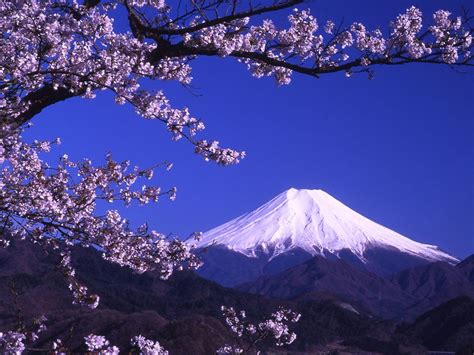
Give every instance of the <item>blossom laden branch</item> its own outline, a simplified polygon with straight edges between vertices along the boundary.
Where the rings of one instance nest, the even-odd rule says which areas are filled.
[[[0,32],[0,53],[5,53],[0,60],[0,126],[16,129],[26,123],[48,106],[75,96],[93,99],[98,90],[109,90],[115,93],[118,105],[128,102],[135,106],[137,113],[146,118],[164,122],[174,141],[184,137],[197,147],[200,143],[191,138],[204,127],[203,123],[192,117],[187,108],[181,109],[172,108],[168,100],[161,91],[146,91],[139,88],[141,79],[164,80],[175,80],[187,86],[191,80],[189,58],[167,57],[153,64],[147,59],[159,45],[134,38],[133,33],[117,33],[114,28],[113,8],[123,6],[123,2],[112,2],[101,4],[97,2],[87,2],[82,5],[75,1],[55,1],[51,0],[39,2],[29,0],[22,2],[0,2]],[[228,148],[215,147],[212,156],[202,147],[195,150],[203,153],[206,159],[214,158],[221,164],[236,164],[243,155],[235,151],[231,155],[237,158],[221,157],[218,153],[227,154]],[[158,2],[149,3],[131,2],[133,6],[152,5],[159,9]]]
[[[275,345],[279,346],[288,345],[294,342],[296,338],[296,334],[290,331],[289,324],[299,322],[301,315],[289,309],[282,308],[271,314],[270,318],[259,323],[255,324],[247,320],[247,316],[245,311],[237,311],[232,307],[222,306],[221,309],[225,319],[226,323],[235,334],[240,338],[244,338],[249,344],[245,349],[238,345],[226,345],[217,350],[217,354],[238,354],[250,351],[250,349],[254,347],[260,342],[266,339],[274,339]]]
[[[322,28],[310,11],[296,9],[288,17],[289,27],[280,29],[271,19],[257,20],[260,16],[293,7],[301,0],[278,1],[264,5],[259,5],[236,0],[229,2],[214,0],[199,2],[190,1],[184,13],[176,12],[163,0],[149,1],[86,1],[81,4],[71,0],[50,0],[39,2],[28,0],[20,2],[2,2],[0,6],[1,22],[0,52],[9,54],[1,57],[0,68],[0,121],[14,127],[21,126],[48,106],[75,96],[93,98],[98,90],[112,90],[119,104],[128,102],[135,106],[138,115],[163,122],[175,141],[185,136],[195,147],[195,152],[207,159],[226,165],[238,163],[244,156],[243,152],[220,147],[215,140],[192,139],[196,133],[204,129],[202,121],[191,116],[187,108],[173,109],[162,92],[147,91],[140,88],[144,79],[177,81],[186,86],[192,82],[190,62],[198,56],[215,56],[236,58],[245,64],[254,77],[272,76],[281,85],[289,84],[294,72],[317,77],[326,74],[342,72],[347,76],[364,71],[373,77],[373,67],[380,65],[400,65],[410,63],[428,63],[467,66],[473,66],[472,50],[473,20],[469,16],[454,17],[447,11],[441,10],[434,12],[432,23],[425,27],[420,9],[412,7],[396,17],[386,34],[380,29],[370,30],[362,23],[356,22],[346,28],[336,28],[331,20]],[[113,27],[116,7],[123,7],[128,14],[129,32],[119,32]]]
[[[178,239],[170,239],[150,228],[145,224],[135,229],[131,228],[127,220],[123,218],[117,210],[108,210],[102,215],[97,212],[99,200],[109,203],[121,202],[126,206],[136,203],[143,205],[157,201],[164,196],[168,196],[173,201],[176,197],[176,187],[164,192],[158,186],[144,185],[137,189],[133,188],[139,181],[152,179],[155,167],[148,169],[131,168],[129,161],[117,162],[109,154],[103,166],[94,166],[90,160],[74,162],[67,156],[63,156],[55,168],[47,164],[40,158],[41,154],[49,152],[54,142],[44,141],[36,141],[30,144],[23,142],[19,133],[7,136],[0,140],[0,206],[1,244],[8,245],[8,236],[15,238],[29,240],[46,248],[54,249],[60,251],[60,261],[58,267],[67,279],[76,303],[95,308],[99,301],[99,296],[89,294],[87,288],[77,280],[71,262],[70,250],[72,246],[94,247],[101,252],[104,259],[122,266],[126,266],[139,273],[156,270],[162,279],[168,279],[173,272],[186,266],[192,269],[199,267],[201,262],[192,252],[192,247]]]

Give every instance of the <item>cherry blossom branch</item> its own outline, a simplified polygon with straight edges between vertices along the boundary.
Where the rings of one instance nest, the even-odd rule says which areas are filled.
[[[233,57],[244,63],[255,77],[273,76],[280,85],[289,84],[293,72],[314,76],[343,72],[347,75],[364,72],[373,75],[372,67],[380,65],[398,65],[412,63],[441,64],[463,67],[472,67],[472,18],[465,13],[460,17],[452,18],[449,12],[440,9],[433,16],[433,24],[422,33],[423,19],[421,11],[413,6],[399,16],[390,24],[391,34],[383,35],[381,29],[370,31],[362,24],[357,22],[345,29],[338,28],[334,33],[334,22],[328,21],[321,32],[317,19],[307,10],[296,10],[288,16],[289,28],[278,28],[269,18],[258,24],[255,18],[298,5],[302,0],[291,0],[259,5],[234,0],[222,11],[223,1],[188,2],[192,8],[173,18],[170,7],[162,0],[86,1],[81,5],[72,1],[45,1],[40,4],[28,1],[22,2],[5,2],[0,5],[2,35],[0,50],[10,55],[2,57],[0,80],[0,124],[15,127],[23,125],[48,106],[75,96],[95,97],[95,91],[106,89],[114,91],[118,103],[133,101],[139,114],[181,123],[167,122],[168,128],[175,132],[175,127],[203,127],[202,122],[191,117],[187,109],[178,110],[171,107],[162,93],[145,92],[139,89],[141,79],[164,80],[176,80],[186,86],[192,81],[190,62],[198,56]],[[208,159],[225,165],[236,163],[244,156],[235,150],[219,148],[216,141],[187,139],[195,145],[195,151]],[[113,8],[123,6],[128,13],[130,33],[116,33],[113,24]],[[154,113],[145,108],[151,102],[155,102]],[[182,131],[172,137],[182,136]]]
[[[222,24],[227,24],[237,20],[248,18],[267,13],[274,12],[293,7],[304,2],[304,0],[290,0],[288,1],[276,2],[275,5],[259,7],[236,13],[234,9],[233,14],[227,16],[219,17],[194,25],[188,27],[176,29],[163,28],[149,29],[146,28],[138,29],[146,32],[145,35],[156,38],[156,36],[167,35],[181,35],[188,34]]]
[[[127,221],[115,210],[107,210],[104,215],[97,215],[97,204],[100,199],[110,203],[121,201],[127,206],[134,202],[143,205],[157,201],[165,195],[174,200],[176,196],[176,188],[163,192],[159,187],[144,185],[139,189],[132,188],[141,179],[152,179],[154,170],[157,166],[148,169],[130,168],[130,162],[115,162],[109,154],[104,165],[96,167],[88,159],[78,163],[72,161],[66,156],[62,157],[57,167],[53,168],[40,159],[40,154],[50,151],[52,143],[48,141],[36,141],[30,144],[23,142],[18,132],[0,139],[0,163],[2,167],[0,174],[0,222],[3,226],[3,232],[0,236],[0,244],[8,247],[8,237],[27,239],[47,249],[60,250],[60,261],[58,267],[67,279],[75,302],[93,308],[97,307],[99,300],[98,295],[89,295],[87,288],[75,278],[75,272],[71,265],[70,250],[72,246],[94,247],[101,252],[104,259],[130,268],[139,273],[151,270],[157,270],[162,278],[166,279],[175,271],[184,267],[197,268],[201,264],[199,260],[192,252],[193,247],[177,239],[171,239],[149,228],[147,223],[133,230]],[[78,182],[73,180],[72,176],[79,176]]]
[[[244,338],[249,345],[245,349],[238,345],[226,345],[220,348],[217,352],[219,354],[233,354],[248,353],[251,349],[255,348],[258,343],[269,338],[273,338],[277,346],[290,345],[296,338],[296,334],[289,329],[289,324],[299,322],[301,315],[289,309],[281,308],[272,314],[270,318],[258,323],[257,325],[247,320],[247,316],[245,311],[237,311],[232,307],[221,306],[221,308],[227,324],[234,333],[240,338]]]

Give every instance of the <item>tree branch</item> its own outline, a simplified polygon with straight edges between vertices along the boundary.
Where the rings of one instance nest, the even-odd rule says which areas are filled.
[[[305,0],[289,0],[280,4],[258,8],[231,14],[223,17],[212,19],[196,25],[184,28],[179,29],[159,28],[147,28],[146,32],[150,37],[155,38],[154,36],[167,35],[181,35],[194,32],[223,23],[227,23],[235,20],[254,16],[259,15],[270,12],[273,12],[292,7],[303,2]]]
[[[15,125],[20,126],[32,119],[35,115],[39,114],[42,110],[49,106],[73,97],[77,96],[82,95],[85,91],[76,92],[78,91],[71,92],[70,90],[63,87],[60,87],[56,89],[50,84],[46,84],[46,85],[35,91],[30,93],[23,98],[24,103],[29,103],[29,108],[25,112],[20,115],[19,119],[16,120]]]

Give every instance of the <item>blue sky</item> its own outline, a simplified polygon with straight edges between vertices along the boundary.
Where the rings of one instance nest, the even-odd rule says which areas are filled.
[[[123,212],[135,223],[147,221],[161,232],[186,236],[194,231],[205,231],[257,207],[287,188],[320,188],[367,217],[415,240],[438,245],[456,256],[464,257],[474,252],[474,102],[474,70],[458,73],[445,66],[414,65],[376,69],[376,78],[370,81],[363,75],[347,78],[341,73],[315,79],[295,74],[292,85],[278,88],[272,79],[253,79],[243,66],[230,59],[206,58],[194,62],[192,93],[175,83],[156,82],[153,86],[164,91],[176,107],[188,106],[193,114],[205,121],[208,129],[200,136],[218,139],[224,145],[248,151],[248,156],[240,165],[224,168],[206,162],[192,153],[192,147],[185,142],[172,142],[161,123],[141,120],[130,107],[115,106],[110,94],[101,94],[94,100],[73,99],[47,109],[34,120],[36,126],[27,134],[41,138],[62,137],[63,145],[53,153],[67,153],[75,159],[87,157],[101,163],[105,153],[111,151],[117,159],[128,159],[142,167],[166,160],[174,162],[174,170],[158,174],[157,182],[164,187],[178,186],[178,198],[175,202],[165,201],[142,208],[131,208]],[[349,22],[360,21],[372,26],[386,26],[391,18],[413,4],[418,6],[427,14],[441,7],[456,12],[469,1],[361,1],[357,2],[318,0],[307,5],[323,24],[327,18]]]

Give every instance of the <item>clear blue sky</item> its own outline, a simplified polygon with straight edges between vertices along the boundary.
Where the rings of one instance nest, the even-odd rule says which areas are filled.
[[[28,134],[40,138],[62,137],[63,145],[53,153],[67,153],[74,158],[88,157],[99,163],[108,150],[118,159],[128,159],[144,167],[165,160],[174,161],[174,170],[159,175],[157,180],[163,187],[178,186],[178,199],[174,202],[166,201],[145,207],[128,209],[125,213],[135,223],[147,221],[161,232],[186,236],[193,231],[205,231],[259,206],[287,188],[320,188],[369,218],[416,240],[437,245],[460,258],[474,253],[474,69],[462,75],[445,66],[412,65],[394,68],[376,68],[376,78],[370,81],[362,75],[346,79],[342,73],[315,79],[295,74],[292,85],[279,89],[271,79],[253,79],[243,66],[230,59],[200,59],[194,63],[194,95],[174,83],[157,82],[154,86],[163,89],[176,107],[188,106],[194,115],[204,120],[208,128],[201,136],[216,138],[226,145],[248,151],[248,157],[238,166],[223,168],[204,161],[192,153],[192,147],[185,142],[172,142],[161,123],[142,120],[129,107],[115,106],[110,95],[102,94],[95,100],[74,99],[47,109],[35,119],[35,126]],[[473,2],[452,0],[394,1],[349,1],[319,0],[308,4],[321,23],[328,19],[365,22],[370,25],[386,27],[389,20],[412,4],[417,5],[427,14],[441,7],[457,13],[463,4],[474,12]]]

